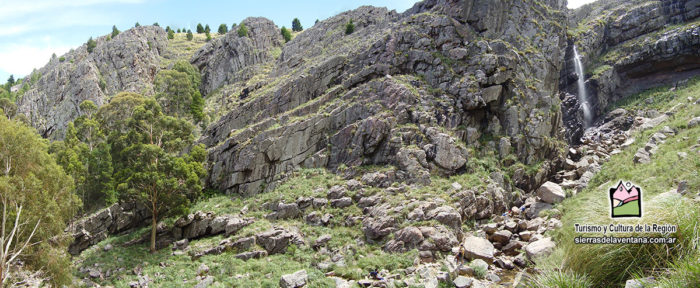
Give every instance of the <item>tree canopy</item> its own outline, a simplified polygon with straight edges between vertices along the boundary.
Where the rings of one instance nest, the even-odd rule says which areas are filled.
[[[70,259],[67,255],[66,248],[68,244],[64,238],[54,236],[62,234],[68,222],[81,204],[79,199],[73,194],[73,181],[54,160],[48,153],[48,143],[38,135],[34,129],[14,120],[10,120],[0,114],[0,162],[2,169],[0,176],[0,197],[9,215],[18,215],[18,208],[22,207],[21,219],[24,229],[18,233],[15,240],[19,243],[24,242],[32,234],[31,243],[38,243],[27,247],[22,252],[21,258],[31,267],[43,270],[48,273],[53,284],[58,286],[70,283]],[[37,227],[35,233],[31,234],[32,227]]]
[[[222,35],[227,33],[228,32],[228,28],[226,24],[220,24],[220,25],[218,29],[218,34],[221,34]]]
[[[285,41],[285,43],[290,41],[292,36],[290,31],[285,27],[283,26],[281,29],[281,34],[283,37]]]

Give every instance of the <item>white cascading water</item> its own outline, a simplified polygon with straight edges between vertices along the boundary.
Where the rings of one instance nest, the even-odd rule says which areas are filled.
[[[587,95],[585,87],[584,78],[585,77],[583,65],[580,58],[575,45],[573,48],[574,52],[575,70],[578,78],[577,82],[578,88],[578,93],[577,97],[583,112],[584,121],[583,125],[584,129],[590,127],[592,120],[592,116],[590,106]]]

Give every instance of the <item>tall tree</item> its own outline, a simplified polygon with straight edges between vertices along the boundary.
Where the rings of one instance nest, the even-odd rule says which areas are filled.
[[[294,18],[292,22],[292,30],[296,32],[299,32],[303,30],[303,28],[301,24],[299,19],[298,18]]]
[[[222,35],[227,33],[228,32],[228,28],[226,24],[220,24],[220,25],[218,29],[218,34],[221,34]]]
[[[81,198],[86,211],[91,211],[117,201],[114,187],[112,159],[110,153],[110,147],[107,141],[107,137],[102,131],[101,126],[95,116],[98,107],[91,101],[87,100],[80,104],[81,115],[73,122],[69,124],[64,141],[54,141],[50,149],[57,159],[57,163],[63,167],[65,171],[73,177],[77,193]]]
[[[205,173],[203,163],[206,156],[206,151],[202,145],[194,146],[188,154],[182,154],[183,149],[192,144],[194,137],[192,133],[192,126],[186,121],[163,114],[157,102],[152,99],[146,99],[144,104],[136,108],[133,115],[128,124],[129,130],[124,151],[125,157],[129,163],[128,176],[123,183],[118,184],[123,197],[143,203],[152,213],[150,251],[155,252],[157,221],[165,216],[180,214],[186,212],[189,203],[201,193],[201,180]]]
[[[0,115],[0,195],[4,219],[0,236],[3,250],[0,273],[5,280],[9,266],[15,262],[9,260],[13,257],[19,257],[27,264],[26,268],[40,269],[48,273],[52,284],[56,286],[66,285],[71,282],[70,259],[65,251],[69,243],[62,238],[54,236],[63,234],[67,223],[73,217],[76,207],[81,206],[80,201],[73,193],[73,184],[71,179],[47,152],[47,142],[40,137],[33,128]]]

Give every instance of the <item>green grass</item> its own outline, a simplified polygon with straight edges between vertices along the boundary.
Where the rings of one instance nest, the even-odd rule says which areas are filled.
[[[626,98],[614,104],[614,108],[622,107],[630,110],[655,108],[663,111],[680,103],[685,103],[672,118],[653,129],[632,135],[638,140],[621,153],[613,156],[602,166],[602,170],[589,182],[589,186],[576,196],[565,200],[558,208],[563,212],[563,227],[553,233],[558,246],[554,253],[537,265],[542,272],[529,283],[537,287],[619,287],[628,279],[651,275],[661,279],[662,287],[693,287],[700,277],[698,240],[700,236],[700,205],[687,197],[682,198],[677,196],[663,197],[658,195],[676,188],[679,180],[688,180],[689,191],[693,194],[700,190],[700,157],[689,149],[700,138],[700,127],[686,128],[689,118],[700,116],[700,106],[687,103],[686,97],[691,96],[695,98],[700,94],[700,82],[697,78],[690,81],[687,87],[674,92],[668,92],[669,87],[662,87]],[[631,225],[640,224],[665,223],[678,225],[679,231],[669,236],[678,238],[675,244],[602,245],[574,244],[574,237],[581,235],[573,232],[573,223],[607,225],[611,223]],[[608,188],[615,185],[620,178],[642,186],[643,196],[643,218],[611,219],[607,197]],[[643,147],[653,133],[660,130],[664,125],[679,130],[678,134],[669,138],[651,158],[653,163],[634,165],[632,159],[637,149]],[[613,235],[618,236],[638,235],[659,237],[659,234],[632,233]],[[683,160],[676,155],[678,151],[685,151],[690,155]],[[642,104],[647,97],[654,97],[654,105]]]

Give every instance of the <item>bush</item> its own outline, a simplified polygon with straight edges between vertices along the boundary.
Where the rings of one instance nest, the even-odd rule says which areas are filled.
[[[243,22],[239,27],[237,32],[239,37],[247,37],[248,35],[248,30],[245,24]]]
[[[168,39],[174,39],[174,32],[173,30],[169,30],[168,33]]]
[[[292,22],[292,30],[296,32],[299,32],[303,30],[303,28],[298,18],[294,18]]]
[[[218,33],[222,35],[227,33],[228,32],[228,28],[226,24],[220,24],[219,28],[218,29]]]
[[[292,36],[290,31],[285,27],[283,26],[281,29],[281,33],[285,41],[285,43],[290,41]]]
[[[348,23],[346,25],[345,34],[348,35],[353,33],[355,29],[354,23],[353,22],[351,18]]]
[[[140,27],[141,25],[140,26],[139,22],[136,22],[134,26],[135,27]]]
[[[159,22],[155,22],[154,24],[153,22],[153,26],[160,27],[158,23]]]
[[[165,31],[168,32],[172,31],[172,29],[168,26],[166,26]]]
[[[211,30],[208,24],[207,23],[204,29],[204,30],[206,33],[210,33],[211,31]]]
[[[179,33],[181,33],[181,29],[179,27],[176,32]]]
[[[117,28],[116,25],[113,25],[111,36],[113,38],[117,36],[120,32]]]
[[[206,37],[206,40],[207,42],[211,40],[212,38],[209,32],[210,31],[206,31],[205,33]]]
[[[62,57],[59,57],[59,62],[64,62],[66,60],[64,56],[60,56]]]
[[[204,32],[204,28],[201,23],[198,23],[196,28],[196,32],[199,34],[205,33]]]
[[[96,41],[94,41],[92,37],[90,37],[86,44],[88,53],[92,53],[94,49],[96,46]]]
[[[186,36],[188,41],[194,40],[193,39],[193,34],[191,30],[188,30],[187,32],[187,36]]]

